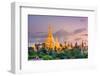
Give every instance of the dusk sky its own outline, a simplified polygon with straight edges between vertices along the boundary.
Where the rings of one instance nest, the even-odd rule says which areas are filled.
[[[30,43],[35,41],[33,40],[37,37],[34,37],[36,33],[37,34],[42,34],[40,33],[45,34],[47,34],[48,30],[49,23],[51,25],[53,32],[54,33],[55,33],[60,30],[63,30],[69,33],[70,34],[75,33],[73,32],[78,32],[78,35],[80,33],[84,34],[81,32],[83,31],[85,35],[86,33],[87,35],[88,23],[88,17],[79,17],[75,16],[77,17],[73,16],[54,16],[40,15],[28,15],[28,39],[30,40],[28,40]],[[41,38],[41,36],[36,36],[39,37]],[[70,36],[68,35],[66,34],[66,36]]]

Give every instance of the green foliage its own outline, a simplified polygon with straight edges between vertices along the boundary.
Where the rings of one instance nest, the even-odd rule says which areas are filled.
[[[73,59],[74,58],[81,58],[82,54],[81,55],[81,50],[77,48],[73,49],[71,53]]]
[[[49,55],[45,55],[41,58],[44,60],[52,60],[53,58],[53,57]]]
[[[31,48],[29,46],[28,53],[28,59],[33,59],[37,57],[38,56],[37,53],[38,52],[36,52]]]
[[[28,53],[28,58],[29,60],[33,59],[33,60],[37,58],[40,59],[45,60],[49,60],[62,59],[75,59],[84,58],[88,58],[88,53],[83,53],[85,52],[82,53],[80,48],[76,48],[78,47],[71,49],[64,49],[60,51],[62,52],[56,52],[56,51],[52,49],[48,50],[44,48],[42,48],[36,52],[37,51],[33,51],[35,50],[33,49],[30,47],[29,46]],[[85,49],[85,51],[86,51],[86,50]]]

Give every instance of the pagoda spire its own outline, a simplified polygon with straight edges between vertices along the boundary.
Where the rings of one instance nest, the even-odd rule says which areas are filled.
[[[60,44],[57,37],[55,39],[55,48],[56,50],[60,50],[61,46],[60,48]]]
[[[46,48],[50,49],[54,49],[54,38],[53,37],[51,25],[49,25],[48,29],[48,33],[45,43]]]

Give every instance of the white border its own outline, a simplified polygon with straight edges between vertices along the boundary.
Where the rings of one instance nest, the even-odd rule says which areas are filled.
[[[95,9],[75,7],[61,8],[46,7],[40,6],[42,7],[33,6],[33,4],[17,3],[12,3],[12,72],[14,73],[31,72],[41,72],[52,71],[68,69],[73,68],[71,69],[78,68],[87,68],[92,67],[94,66],[95,54],[94,48],[95,38],[94,40],[95,34],[95,11],[96,11]],[[52,15],[75,16],[88,16],[89,24],[88,22],[88,26],[89,30],[88,28],[89,38],[88,36],[89,42],[89,47],[88,54],[89,52],[89,57],[88,59],[68,60],[59,60],[55,61],[57,60],[51,61],[41,61],[31,62],[27,61],[27,36],[28,38],[27,33],[27,15],[29,14],[33,14],[48,15]],[[60,13],[57,13],[58,12]],[[22,51],[23,50],[25,51]]]

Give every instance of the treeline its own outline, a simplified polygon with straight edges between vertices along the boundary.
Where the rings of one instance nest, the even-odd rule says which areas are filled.
[[[43,48],[39,49],[41,50],[35,51],[32,47],[28,47],[28,60],[51,60],[64,59],[77,59],[84,58],[88,58],[88,53],[84,51],[88,51],[85,49],[81,49],[77,47],[78,48],[68,49],[64,49],[58,52],[57,50],[49,49],[50,50]]]

